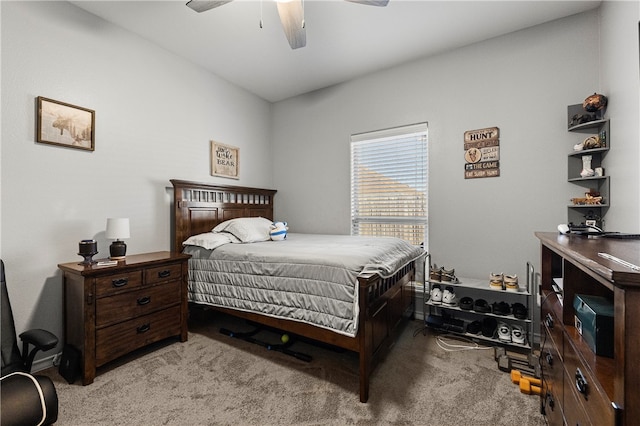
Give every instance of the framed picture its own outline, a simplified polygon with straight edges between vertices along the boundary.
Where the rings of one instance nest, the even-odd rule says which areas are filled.
[[[211,175],[235,179],[239,179],[239,148],[219,143],[215,141],[211,141]]]
[[[37,142],[85,150],[94,151],[95,147],[94,133],[95,123],[95,111],[85,108],[50,99],[43,97],[37,97],[37,119],[36,140]]]

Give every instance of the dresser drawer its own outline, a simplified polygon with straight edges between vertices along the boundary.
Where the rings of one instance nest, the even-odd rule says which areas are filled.
[[[546,327],[542,327],[545,334],[543,338],[544,344],[541,348],[540,359],[542,370],[543,385],[542,390],[542,396],[546,414],[550,424],[562,424],[563,401],[562,401],[564,377],[564,369],[559,355],[559,351],[551,336],[549,336]]]
[[[569,402],[571,399],[575,400],[577,407],[582,407],[587,418],[591,419],[591,423],[598,426],[605,425],[613,425],[615,420],[614,411],[611,402],[606,394],[598,385],[598,383],[591,374],[587,367],[582,363],[575,350],[570,344],[565,344],[564,351],[564,364],[566,372],[566,380],[564,388],[566,405],[565,410],[570,412]]]
[[[572,390],[566,388],[565,393],[565,405],[564,414],[566,425],[585,426],[605,426],[605,424],[597,423],[593,423],[593,419],[590,419],[580,400]],[[569,383],[570,387],[572,381],[567,377],[566,383]]]
[[[559,304],[556,294],[550,294],[546,302],[541,309],[541,323],[548,340],[550,337],[558,350],[556,355],[561,358],[557,361],[562,364],[563,353],[562,349],[563,347],[564,335],[563,331],[564,327],[561,321],[561,315],[556,311]]]
[[[99,277],[95,279],[96,297],[99,297],[111,294],[121,290],[136,288],[142,286],[142,271],[139,270],[130,272],[115,274],[103,277]]]
[[[114,325],[96,331],[96,365],[100,366],[120,356],[139,348],[168,337],[180,335],[181,331],[181,321],[180,306],[176,306]]]
[[[180,264],[171,264],[158,267],[145,269],[145,279],[144,277],[145,284],[153,284],[173,280],[180,279],[182,271]]]
[[[175,281],[156,286],[143,288],[138,290],[119,294],[108,297],[98,298],[96,301],[96,327],[101,327],[151,313],[153,312],[181,302],[180,293],[180,281]]]

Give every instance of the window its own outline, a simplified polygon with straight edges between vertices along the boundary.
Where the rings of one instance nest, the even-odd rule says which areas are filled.
[[[351,142],[351,235],[392,236],[404,239],[415,245],[424,244],[425,251],[428,247],[428,217],[427,213],[428,187],[428,167],[427,122],[403,127],[352,135]]]

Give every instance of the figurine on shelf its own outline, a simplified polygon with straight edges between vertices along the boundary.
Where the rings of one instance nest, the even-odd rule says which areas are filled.
[[[579,151],[600,148],[604,146],[600,136],[589,136],[581,143],[574,146],[574,151]]]
[[[598,191],[590,188],[589,192],[585,193],[585,198],[572,198],[571,200],[574,205],[598,205],[602,204],[603,198]]]
[[[608,100],[607,100],[606,96],[599,94],[595,93],[589,96],[584,100],[583,105],[584,110],[588,112],[595,112],[603,110],[607,105]]]
[[[590,155],[583,155],[582,158],[583,168],[579,175],[583,178],[590,177],[591,177],[595,175],[595,173],[591,166],[592,156]]]

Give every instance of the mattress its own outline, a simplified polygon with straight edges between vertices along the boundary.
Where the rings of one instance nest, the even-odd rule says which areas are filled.
[[[376,273],[384,277],[392,276],[397,270],[424,255],[424,251],[400,239],[385,237],[369,237],[288,233],[287,240],[246,243],[229,243],[211,250],[196,246],[185,246],[184,252],[190,254],[188,295],[191,302],[257,313],[273,317],[303,322],[352,337],[358,333],[358,275],[365,273]]]

